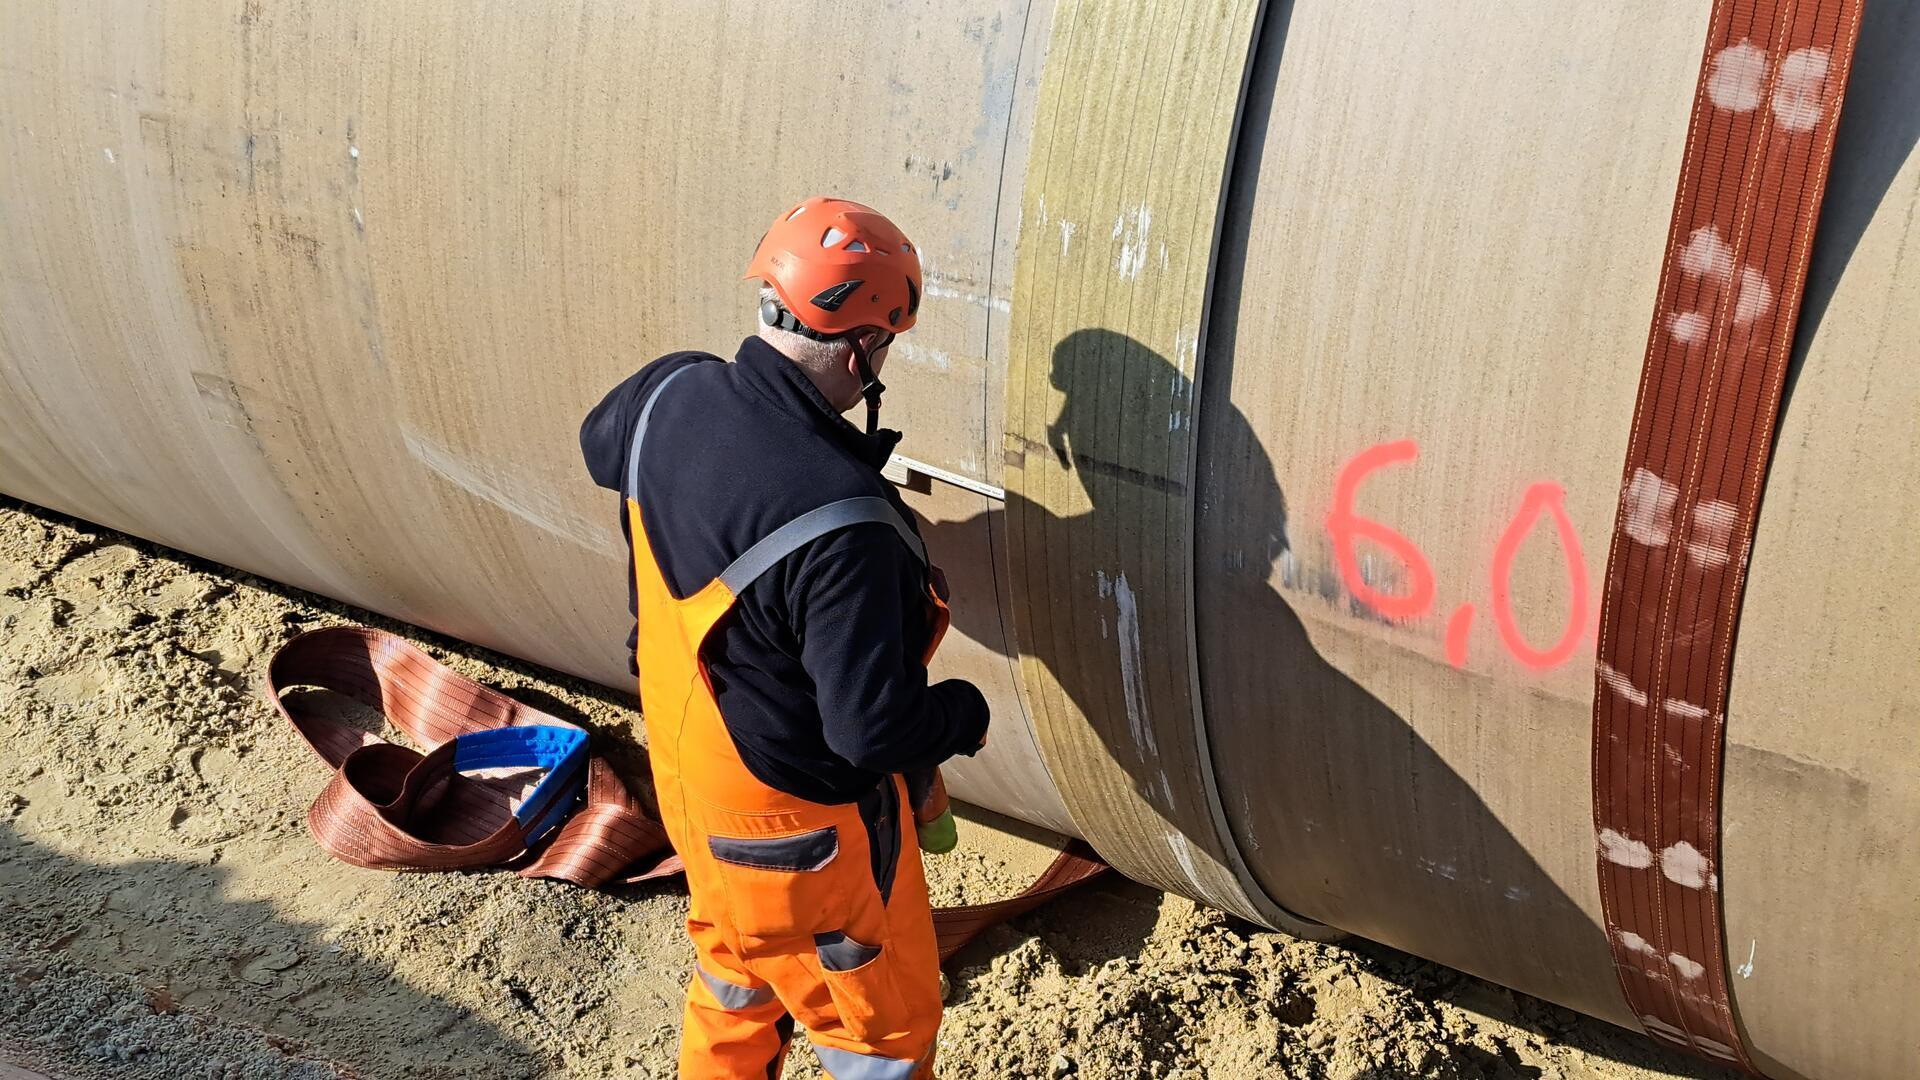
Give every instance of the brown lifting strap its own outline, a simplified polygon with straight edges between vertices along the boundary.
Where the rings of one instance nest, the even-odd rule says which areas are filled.
[[[456,737],[512,727],[575,727],[461,676],[393,634],[362,627],[334,627],[307,632],[286,643],[269,662],[265,691],[269,700],[334,772],[307,815],[310,828],[323,850],[346,863],[380,870],[431,871],[513,866],[523,876],[552,878],[588,888],[664,877],[683,870],[662,829],[603,758],[587,758],[583,801],[547,836],[516,818],[536,780],[529,769],[462,771],[453,754]],[[985,930],[1109,869],[1088,847],[1076,841],[1026,891],[1004,901],[935,910],[934,920],[943,960]],[[381,711],[385,720],[428,751],[423,754],[391,742],[337,715],[337,698],[288,692],[305,687],[331,691]]]
[[[270,660],[265,690],[270,701],[335,773],[309,811],[308,822],[321,847],[340,860],[366,868],[400,870],[453,870],[505,865],[525,853],[527,838],[511,812],[527,786],[524,775],[488,778],[463,775],[436,760],[457,736],[505,727],[533,725],[573,726],[456,674],[404,639],[371,628],[337,627],[306,632],[285,644]],[[571,816],[537,858],[518,869],[523,876],[556,878],[587,888],[680,872],[661,825],[647,814],[603,758],[589,759],[584,806]],[[305,686],[329,690],[381,711],[388,722],[429,753],[423,754],[387,741],[334,715],[325,696],[286,695],[288,689]],[[403,802],[401,792],[412,789],[427,793]]]
[[[1650,1036],[1754,1073],[1730,1000],[1720,897],[1721,780],[1731,660],[1746,570],[1815,230],[1861,14],[1862,0],[1715,0],[1625,462],[1622,501],[1610,552],[1596,670],[1592,761],[1600,893],[1616,970],[1627,1003]]]

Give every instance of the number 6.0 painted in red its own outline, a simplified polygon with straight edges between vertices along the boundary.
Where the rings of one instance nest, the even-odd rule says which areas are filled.
[[[1554,668],[1570,659],[1579,645],[1586,624],[1589,600],[1587,575],[1579,539],[1564,505],[1564,492],[1559,484],[1544,480],[1529,487],[1523,497],[1520,509],[1496,545],[1491,575],[1493,613],[1504,645],[1519,662],[1536,671]],[[1570,593],[1567,617],[1561,637],[1548,650],[1536,650],[1523,636],[1512,611],[1511,592],[1512,565],[1522,542],[1540,515],[1551,512],[1563,552]]]
[[[1409,538],[1378,522],[1356,515],[1353,509],[1359,485],[1369,474],[1388,465],[1410,463],[1418,457],[1418,445],[1411,439],[1376,445],[1354,457],[1342,469],[1337,478],[1333,505],[1324,524],[1333,542],[1336,564],[1350,593],[1386,619],[1411,619],[1424,613],[1432,607],[1435,590],[1434,574],[1423,553]],[[1410,580],[1407,592],[1396,595],[1372,587],[1362,575],[1355,543],[1359,539],[1366,539],[1393,553],[1405,565]]]

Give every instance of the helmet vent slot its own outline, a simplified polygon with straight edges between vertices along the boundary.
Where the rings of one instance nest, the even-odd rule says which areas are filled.
[[[831,248],[838,245],[847,235],[836,227],[829,227],[824,233],[820,242],[823,248]]]
[[[864,283],[860,280],[856,279],[839,283],[824,290],[812,298],[811,303],[816,307],[829,312],[837,312],[859,287]]]

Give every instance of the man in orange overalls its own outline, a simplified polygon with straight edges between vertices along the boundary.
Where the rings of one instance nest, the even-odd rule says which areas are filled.
[[[778,1077],[797,1021],[834,1080],[930,1078],[941,1005],[936,942],[904,773],[920,774],[983,745],[989,716],[983,695],[963,680],[929,685],[926,666],[946,627],[946,607],[910,515],[879,471],[900,436],[877,428],[881,368],[892,338],[915,324],[922,279],[916,246],[876,210],[843,200],[812,197],[780,215],[762,240],[745,276],[762,280],[761,325],[730,364],[705,353],[675,353],[653,362],[609,393],[582,425],[581,444],[596,483],[622,492],[622,521],[633,555],[634,652],[660,813],[687,870],[697,965],[684,1011],[681,1078]],[[840,415],[865,400],[869,407],[865,434]]]

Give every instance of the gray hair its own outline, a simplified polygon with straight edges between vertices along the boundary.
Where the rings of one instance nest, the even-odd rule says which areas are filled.
[[[759,335],[786,356],[805,367],[830,370],[844,366],[851,347],[846,341],[821,341],[769,325],[756,315]],[[760,292],[761,301],[771,300],[784,306],[777,292],[769,286],[763,285]]]

